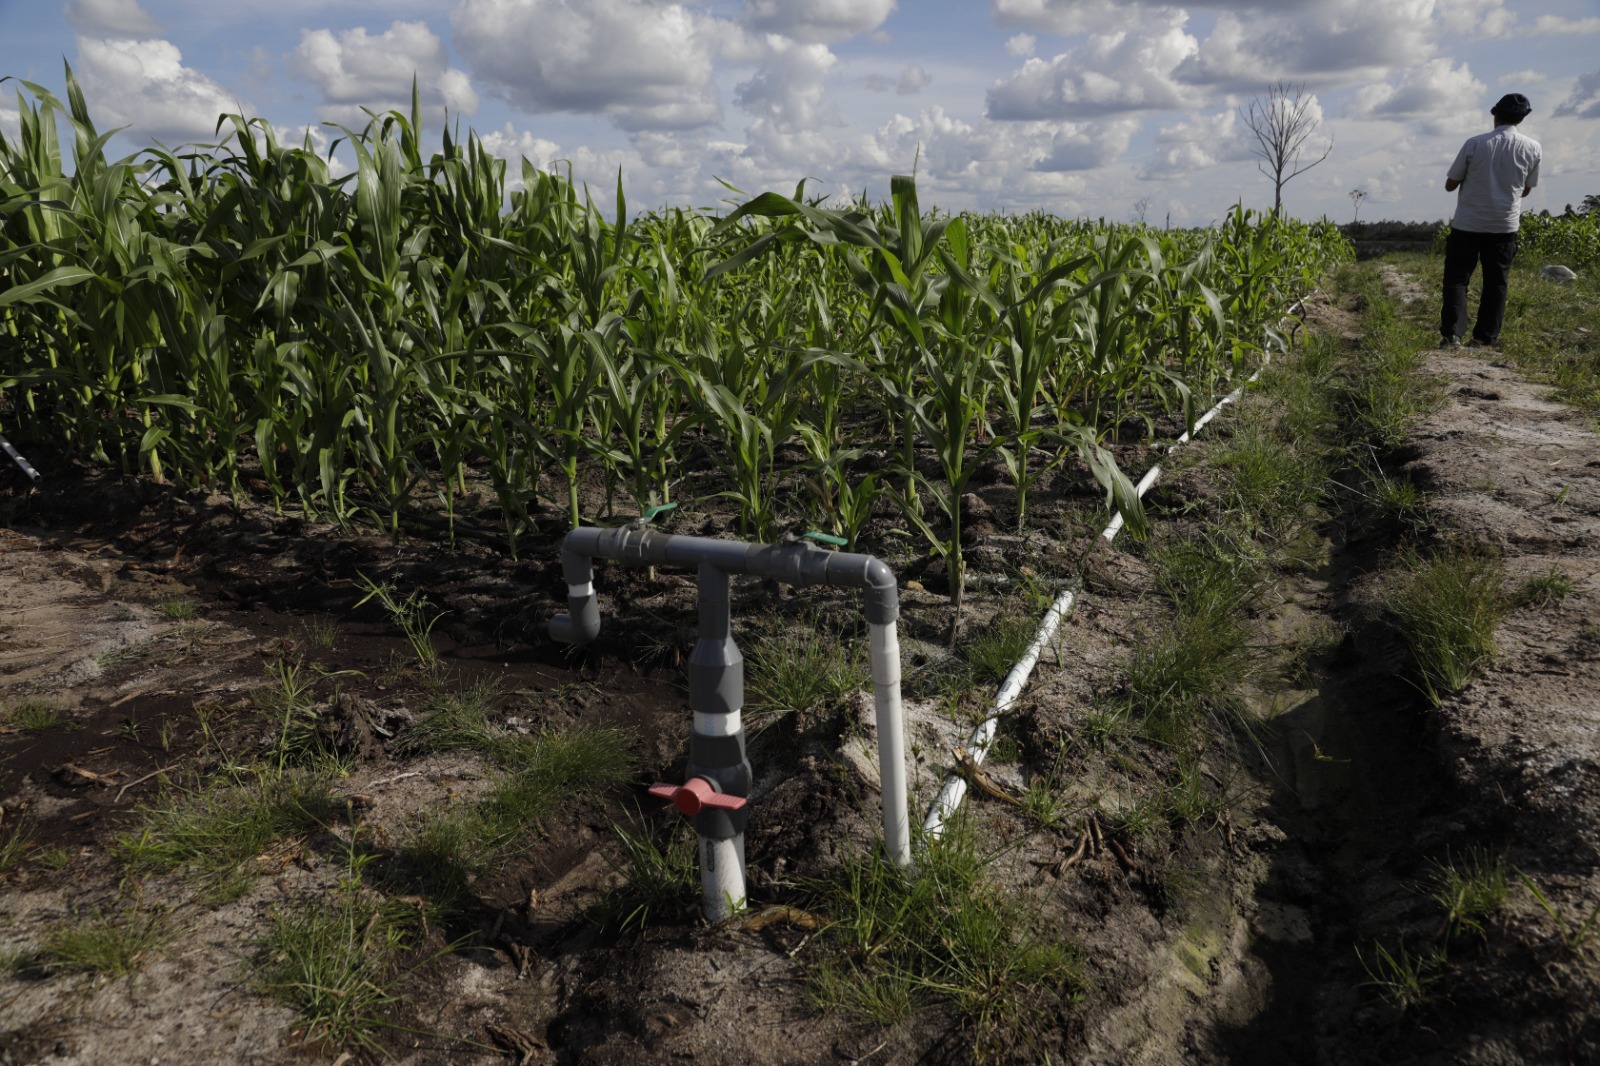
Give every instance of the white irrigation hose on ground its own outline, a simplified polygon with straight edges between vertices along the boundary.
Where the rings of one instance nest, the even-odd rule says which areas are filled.
[[[982,763],[995,736],[999,718],[1017,698],[1028,681],[1041,653],[1053,637],[1075,601],[1075,593],[1070,590],[1064,592],[1051,604],[1028,650],[1007,674],[988,716],[973,732],[967,743],[967,749],[974,764]],[[946,778],[925,820],[924,831],[931,840],[939,838],[967,793],[968,783],[960,774],[952,772]],[[1248,384],[1258,381],[1265,363],[1241,386],[1225,396],[1167,449],[1169,455],[1188,442],[1226,406],[1237,401]],[[1135,487],[1141,500],[1159,478],[1162,468],[1157,464],[1147,471]],[[1108,543],[1114,541],[1125,525],[1119,512],[1100,535]],[[1291,306],[1286,316],[1305,304],[1303,299]]]

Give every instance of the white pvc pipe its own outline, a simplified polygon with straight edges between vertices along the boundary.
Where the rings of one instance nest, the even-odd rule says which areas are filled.
[[[892,621],[885,624],[870,624],[870,645],[879,756],[882,814],[886,855],[898,866],[907,868],[912,862],[904,726],[901,696],[901,666],[896,623]]]
[[[746,897],[744,872],[743,835],[727,839],[700,837],[700,864],[704,916],[708,922],[719,922],[744,908]]]
[[[994,738],[999,718],[1021,693],[1040,655],[1073,605],[1074,593],[1068,590],[1055,600],[1047,612],[1027,652],[1008,674],[987,717],[972,733],[966,748],[975,764],[981,764]],[[925,821],[924,829],[929,839],[937,839],[964,798],[968,788],[965,778],[953,772],[946,777]],[[1169,454],[1189,441],[1227,405],[1237,401],[1242,395],[1245,385],[1228,394],[1197,420],[1192,430],[1187,431],[1167,449]],[[1135,489],[1141,499],[1160,476],[1161,468],[1159,463],[1148,470]],[[1125,526],[1119,512],[1100,535],[1110,544]],[[1246,384],[1259,380],[1263,367],[1251,375]],[[1302,300],[1291,306],[1288,313],[1304,304]],[[880,744],[884,732],[880,724]]]
[[[1013,667],[1003,682],[989,715],[974,731],[966,746],[975,764],[983,761],[994,738],[999,716],[1006,711],[1022,692],[1040,656],[1058,629],[1062,620],[1071,609],[1075,599],[1074,591],[1065,591],[1052,603],[1026,653]],[[959,806],[967,791],[967,781],[958,774],[951,774],[946,779],[924,824],[924,829],[930,838],[939,838],[948,819]]]

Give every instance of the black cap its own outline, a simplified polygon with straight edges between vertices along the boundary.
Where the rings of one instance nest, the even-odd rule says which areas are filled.
[[[1514,120],[1519,120],[1531,113],[1532,107],[1526,96],[1519,93],[1511,93],[1503,96],[1491,109],[1491,114]]]

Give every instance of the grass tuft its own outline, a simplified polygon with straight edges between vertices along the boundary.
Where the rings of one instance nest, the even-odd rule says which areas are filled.
[[[16,703],[0,717],[0,723],[13,730],[29,733],[43,732],[71,722],[63,708],[45,700],[29,697]]]
[[[1480,934],[1484,931],[1484,923],[1501,908],[1509,895],[1509,882],[1503,861],[1477,849],[1470,849],[1460,861],[1437,862],[1428,884],[1429,896],[1444,910],[1448,931],[1458,934],[1465,931]]]
[[[1547,571],[1525,581],[1511,598],[1515,607],[1532,607],[1541,609],[1561,604],[1576,589],[1573,581],[1563,573],[1557,565],[1553,564]]]
[[[622,861],[617,867],[625,882],[613,889],[598,907],[595,916],[602,926],[621,933],[642,932],[650,922],[666,916],[680,918],[693,910],[698,897],[698,883],[696,867],[696,837],[689,822],[674,818],[666,829],[665,843],[658,839],[663,833],[641,817],[631,825],[613,823],[612,827],[622,847]]]
[[[975,1058],[983,1059],[1035,1048],[1047,1037],[1061,1010],[1079,1001],[1085,984],[1083,955],[1057,928],[1041,932],[1029,904],[986,876],[992,857],[980,853],[974,832],[963,819],[955,821],[944,836],[921,849],[915,877],[872,854],[851,857],[836,877],[810,884],[811,909],[833,920],[819,938],[819,948],[809,973],[808,996],[823,1011],[839,1010],[885,1025],[904,1019],[923,1001],[938,1001],[952,1009],[968,1024]]]
[[[164,915],[156,912],[116,916],[100,915],[56,926],[45,934],[40,944],[39,959],[48,970],[66,973],[83,973],[110,978],[118,978],[134,972],[147,962],[169,937]]]
[[[1384,600],[1396,629],[1411,651],[1422,690],[1436,706],[1445,696],[1466,687],[1490,662],[1494,648],[1493,633],[1504,611],[1501,564],[1497,558],[1478,552],[1456,550],[1429,558],[1412,553],[1396,572]]]
[[[258,766],[236,781],[190,792],[168,791],[143,811],[142,826],[119,837],[114,845],[123,862],[132,869],[160,872],[187,871],[205,886],[208,897],[229,900],[245,893],[262,867],[263,857],[275,844],[309,836],[324,827],[339,813],[338,801],[328,792],[329,778],[321,774],[293,770],[282,774]]]

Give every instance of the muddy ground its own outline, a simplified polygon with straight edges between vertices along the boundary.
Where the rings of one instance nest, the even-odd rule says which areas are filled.
[[[805,980],[820,943],[803,925],[699,922],[691,896],[625,936],[597,922],[597,908],[626,877],[614,825],[639,819],[648,783],[680,776],[688,716],[680,664],[693,640],[694,590],[687,576],[605,568],[599,578],[606,629],[596,647],[574,654],[543,635],[563,588],[550,534],[511,559],[481,541],[391,543],[216,498],[40,462],[48,480],[31,492],[8,472],[0,541],[0,707],[49,706],[58,724],[0,732],[0,841],[25,839],[24,858],[0,875],[0,1063],[401,1061],[406,1063],[965,1062],[974,1058],[974,1023],[936,1000],[889,1027],[812,1008]],[[1445,352],[1429,357],[1447,392],[1391,466],[1425,490],[1430,530],[1499,547],[1509,587],[1557,569],[1571,585],[1565,598],[1509,613],[1488,675],[1434,709],[1419,695],[1379,603],[1392,537],[1353,496],[1317,530],[1305,565],[1285,570],[1260,619],[1263,642],[1279,648],[1327,645],[1300,675],[1265,674],[1253,697],[1274,728],[1213,745],[1202,765],[1215,816],[1148,836],[1127,831],[1125,813],[1158,776],[1159,755],[1108,755],[1085,740],[1085,719],[1115,691],[1126,654],[1167,611],[1136,551],[1091,551],[1097,499],[1081,480],[1042,485],[1035,531],[1019,538],[982,521],[1006,490],[993,481],[974,498],[974,569],[1036,580],[1081,579],[1085,592],[1003,732],[993,770],[1003,784],[1043,783],[1064,815],[1050,826],[994,799],[968,801],[975,830],[999,851],[992,873],[1084,957],[1083,985],[1061,989],[1028,1033],[978,1049],[999,1060],[1105,1062],[1579,1062],[1600,1060],[1596,944],[1576,934],[1600,901],[1600,577],[1600,441],[1591,424],[1493,360]],[[472,905],[421,935],[379,1052],[307,1042],[292,1011],[263,993],[249,966],[267,915],[329,892],[357,819],[378,851],[398,851],[424,814],[481,795],[491,772],[473,755],[406,756],[402,743],[435,692],[389,617],[361,599],[360,574],[426,591],[444,615],[433,635],[452,687],[496,680],[498,723],[514,731],[612,724],[640,738],[633,783],[552,817],[507,866],[472,886]],[[216,906],[180,877],[130,874],[115,849],[165,789],[195,788],[219,751],[264,751],[271,667],[288,660],[346,672],[315,690],[330,732],[352,748],[334,793],[352,800],[345,816],[265,853],[244,896]],[[778,722],[752,742],[756,800],[748,840],[752,914],[806,901],[803,889],[874,840],[877,803],[865,708],[851,704]],[[879,543],[901,574],[918,805],[923,810],[983,700],[950,701],[932,680],[947,659],[948,614],[936,571],[903,540]],[[159,912],[169,933],[126,978],[64,973],[34,960],[46,931],[89,916]],[[1425,888],[1438,865],[1477,848],[1529,876],[1551,908],[1519,883],[1482,933],[1441,944],[1440,912]],[[859,638],[848,596],[739,581],[740,641],[795,623]],[[1448,953],[1414,1003],[1385,994],[1377,947]],[[1176,519],[1210,491],[1203,461],[1159,488],[1158,510]],[[1024,603],[1000,585],[973,594],[966,635]],[[1311,323],[1358,343],[1357,313],[1348,302],[1320,302]],[[673,515],[673,532],[723,533],[726,514]],[[1112,839],[1077,858],[1091,811]],[[651,812],[643,823],[668,840],[673,818]]]

